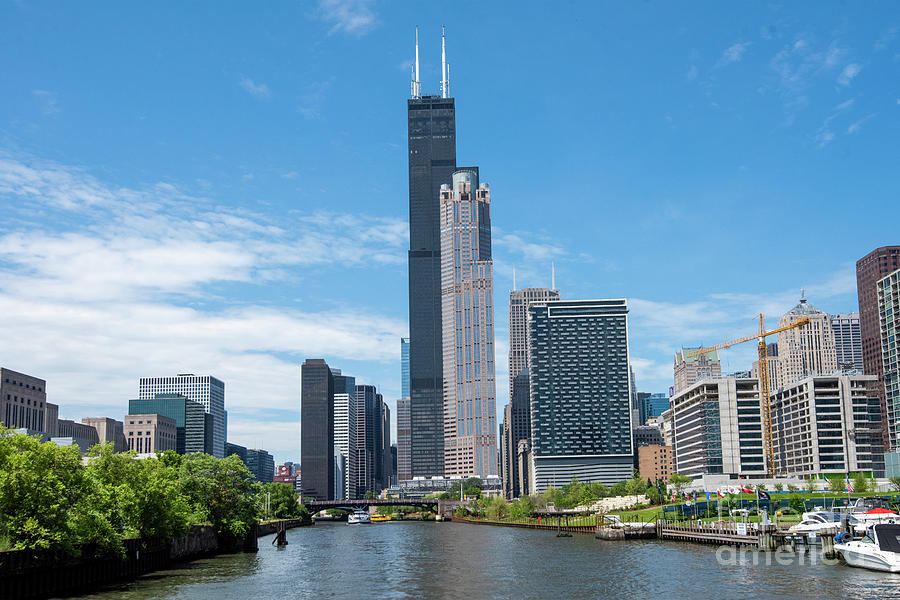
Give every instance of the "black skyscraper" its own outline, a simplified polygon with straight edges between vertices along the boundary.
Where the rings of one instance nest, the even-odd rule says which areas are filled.
[[[323,359],[306,359],[301,368],[301,453],[302,475],[302,497],[312,497],[317,500],[334,500],[335,478],[334,447],[334,380],[331,370]]]
[[[416,476],[443,475],[443,434],[442,361],[439,208],[440,185],[451,183],[451,176],[456,167],[455,99],[435,96],[408,99],[409,198],[410,212],[409,287],[410,365],[411,388],[410,403],[411,455],[411,475]]]

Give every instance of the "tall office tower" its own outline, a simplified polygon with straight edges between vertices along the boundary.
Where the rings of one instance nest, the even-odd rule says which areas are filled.
[[[853,370],[863,371],[862,345],[860,327],[860,320],[858,312],[848,314],[834,314],[830,315],[835,342],[838,369],[842,371]]]
[[[265,483],[270,483],[274,481],[274,470],[275,472],[274,458],[266,450],[260,449],[246,449],[246,465],[258,482]]]
[[[377,453],[376,447],[382,444],[381,427],[381,395],[377,393],[375,385],[356,385],[357,411],[357,479],[356,498],[364,498],[367,491],[375,492],[377,487],[376,458]]]
[[[176,425],[176,436],[175,451],[180,454],[200,452],[207,452],[210,445],[208,438],[208,426],[209,416],[201,403],[190,400],[183,394],[158,394],[152,399],[135,399],[129,400],[128,415],[147,415],[158,414],[174,420]],[[127,437],[133,437],[130,432]]]
[[[878,386],[884,395],[888,413],[887,419],[889,438],[887,448],[892,451],[890,456],[885,456],[891,465],[889,476],[900,476],[900,269],[877,281],[877,290],[878,312],[880,316],[881,343],[883,372],[882,376],[884,384]]]
[[[41,379],[4,368],[0,368],[0,421],[6,427],[12,429],[24,428],[36,432],[46,433],[52,436],[56,435],[56,431],[48,431],[47,423],[46,382]]]
[[[410,342],[409,338],[401,338],[401,396],[404,398],[409,398],[411,385],[410,380]]]
[[[382,421],[382,425],[381,429],[382,433],[382,478],[381,489],[389,487],[393,480],[393,463],[391,449],[390,416],[390,410],[387,404],[382,401],[382,409],[381,413]]]
[[[780,387],[789,386],[807,375],[829,375],[837,372],[837,357],[834,333],[829,315],[810,304],[802,295],[799,304],[785,314],[779,321],[779,327],[784,327],[794,323],[803,318],[807,318],[810,322],[805,326],[791,329],[778,334],[778,383]]]
[[[882,445],[880,402],[874,392],[877,377],[870,375],[811,375],[772,393],[773,442],[775,451],[775,472],[779,475],[806,477],[827,473],[872,472],[881,477],[884,471],[884,449]]]
[[[752,476],[761,477],[766,474],[765,455],[763,448],[762,414],[758,379],[750,378],[719,377],[701,380],[672,397],[670,413],[673,425],[671,435],[674,471],[696,479],[706,475]]]
[[[647,419],[651,417],[660,417],[669,407],[669,398],[667,394],[663,393],[646,394],[641,400],[641,425],[646,424]]]
[[[490,194],[488,184],[479,184],[477,168],[467,168],[454,171],[452,185],[443,185],[441,189],[441,209],[440,213],[444,398],[444,469],[447,476],[496,476],[498,470],[494,349],[493,290],[491,247]]]
[[[504,481],[509,497],[518,497],[520,489],[529,489],[520,480],[520,474],[517,465],[517,455],[519,442],[523,440],[529,440],[531,435],[530,418],[530,402],[529,373],[528,369],[523,369],[513,380],[513,391],[510,403],[505,407],[504,418],[505,437],[503,451],[507,457],[509,482]]]
[[[509,449],[512,444],[511,439],[511,404],[508,403],[504,408],[504,412],[503,419],[500,425],[499,433],[500,447],[500,474],[503,493],[507,499],[513,499],[513,480],[512,469],[514,462]]]
[[[576,477],[582,482],[616,483],[632,477],[633,459],[626,300],[606,300],[556,301],[529,307],[528,343],[531,411],[532,493],[540,493],[549,486],[560,487]]]
[[[303,468],[302,487],[302,497],[311,497],[317,500],[334,500],[335,480],[334,395],[334,378],[331,370],[324,359],[306,359],[301,368],[301,456]]]
[[[140,378],[138,399],[152,399],[158,394],[181,394],[189,399],[200,403],[208,414],[212,415],[212,422],[213,434],[211,442],[210,453],[214,456],[222,459],[225,455],[224,448],[226,440],[225,405],[225,383],[213,376],[197,376],[193,374],[180,374],[173,377],[160,377]]]
[[[397,402],[397,430],[396,434],[397,470],[396,474],[398,481],[411,479],[411,450],[410,427],[410,345],[409,338],[401,338],[401,397]]]
[[[888,421],[889,416],[884,389],[883,358],[881,344],[881,336],[876,283],[881,279],[900,268],[900,245],[877,248],[856,262],[857,286],[864,373],[878,376],[878,382],[876,392],[881,402],[881,410],[883,417],[883,428],[885,447],[892,447],[889,433],[890,427]]]
[[[515,378],[522,370],[527,368],[527,310],[529,305],[536,302],[546,302],[560,299],[559,290],[547,288],[524,288],[510,290],[509,305],[509,340],[508,357],[509,399],[513,397],[513,386]]]
[[[440,185],[449,184],[456,165],[455,102],[449,95],[449,80],[443,75],[441,96],[421,96],[418,74],[418,44],[417,40],[415,69],[412,85],[412,96],[408,101],[409,207],[410,244],[408,257],[409,283],[411,458],[412,476],[438,476],[444,474],[443,393],[441,319],[441,258],[439,216]]]
[[[397,479],[401,481],[412,479],[411,470],[410,437],[410,398],[402,398],[397,400]]]
[[[715,350],[699,355],[689,356],[688,352],[699,348],[684,347],[674,355],[674,393],[677,394],[691,386],[696,382],[708,377],[717,377],[722,375],[721,363]]]
[[[334,443],[337,449],[338,463],[335,471],[340,474],[339,481],[335,481],[335,499],[356,499],[357,465],[357,420],[356,385],[354,377],[343,375],[339,369],[331,369],[334,380]]]

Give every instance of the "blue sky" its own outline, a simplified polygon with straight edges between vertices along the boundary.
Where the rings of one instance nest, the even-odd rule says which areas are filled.
[[[639,390],[665,391],[670,384],[672,352],[681,344],[711,343],[750,329],[749,321],[759,310],[776,317],[795,304],[802,286],[812,303],[831,313],[856,311],[854,261],[877,246],[898,242],[900,94],[900,11],[895,3],[582,3],[380,2],[329,0],[321,2],[221,3],[1,2],[0,10],[0,307],[5,331],[0,364],[48,379],[48,393],[64,417],[121,416],[141,377],[195,371],[225,379],[232,441],[271,449],[281,461],[299,455],[299,362],[316,356],[380,388],[393,406],[400,390],[399,337],[406,332],[407,167],[405,110],[415,25],[420,27],[423,92],[438,92],[441,25],[445,23],[457,117],[459,164],[477,164],[492,190],[496,295],[504,299],[516,265],[519,286],[547,286],[552,262],[564,298],[627,297],[631,306],[630,341]],[[497,309],[498,412],[506,400],[506,308]],[[754,348],[736,348],[723,357],[726,371],[749,368]]]

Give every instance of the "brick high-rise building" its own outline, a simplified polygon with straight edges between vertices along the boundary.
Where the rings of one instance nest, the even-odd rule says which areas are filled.
[[[444,471],[447,476],[473,476],[484,478],[498,474],[494,348],[493,267],[491,248],[490,193],[488,185],[480,182],[477,168],[456,169],[452,177],[452,185],[442,185],[440,193],[441,279],[442,302],[444,432]]]
[[[690,356],[688,352],[699,348],[683,348],[674,356],[674,393],[678,394],[703,378],[722,376],[721,364],[716,350],[712,350],[699,355]]]
[[[176,452],[177,446],[177,429],[175,419],[160,414],[130,414],[125,416],[123,427],[123,433],[127,442],[127,449],[141,454],[145,453],[150,454],[171,450]]]
[[[860,328],[864,373],[878,376],[877,393],[881,403],[881,413],[883,417],[883,434],[886,447],[890,447],[888,416],[888,409],[885,398],[882,348],[876,282],[900,268],[900,245],[879,247],[857,261],[856,267]]]

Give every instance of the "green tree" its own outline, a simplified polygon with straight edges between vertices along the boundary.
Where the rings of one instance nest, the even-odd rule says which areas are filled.
[[[249,470],[235,454],[222,459],[217,459],[207,454],[198,453],[185,455],[182,459],[179,474],[179,479],[181,490],[192,509],[194,523],[210,522],[219,535],[226,538],[240,538],[244,536],[252,523],[258,519],[260,511],[256,495],[260,487]]]
[[[810,476],[805,479],[804,483],[804,487],[805,491],[811,493],[816,491],[818,486],[818,482],[817,478]]]
[[[628,495],[637,497],[645,492],[647,487],[646,484],[640,476],[636,476],[626,482],[625,485],[626,491]]]
[[[872,480],[866,477],[864,473],[858,473],[853,476],[854,492],[861,494],[871,492],[874,487]]]
[[[124,533],[126,537],[137,537],[149,539],[166,539],[185,533],[190,525],[191,508],[180,492],[176,469],[169,467],[163,462],[154,458],[139,460],[135,458],[133,453],[115,453],[111,443],[94,446],[89,453],[89,462],[85,470],[86,477],[96,486],[101,503],[98,507],[109,517],[116,529]]]
[[[896,491],[900,491],[900,476],[894,476],[889,478],[889,481],[892,488]]]
[[[843,475],[837,474],[832,474],[827,477],[828,484],[831,491],[836,492],[840,492],[846,489],[845,480]]]
[[[625,481],[620,481],[612,486],[610,492],[611,496],[615,497],[619,497],[623,496],[627,494],[626,483]]]
[[[510,508],[510,517],[514,519],[523,519],[532,516],[536,509],[531,499],[528,495],[525,495],[511,503]]]
[[[797,485],[793,484],[788,484],[786,489],[790,492],[795,492],[799,491],[799,487]]]
[[[499,496],[495,496],[485,499],[485,513],[488,518],[494,520],[503,520],[509,516],[509,506],[506,500]]]
[[[673,486],[677,494],[681,495],[686,486],[690,484],[693,480],[689,477],[678,473],[673,473],[670,477],[669,484]]]
[[[308,512],[304,506],[300,504],[298,495],[292,486],[288,484],[279,482],[273,482],[264,484],[260,493],[263,498],[268,493],[271,513],[271,516],[275,518],[290,518],[292,519],[308,517]]]
[[[798,495],[794,495],[790,497],[789,506],[792,510],[798,514],[802,514],[805,510],[805,506],[803,500]]]
[[[121,536],[102,509],[102,496],[81,466],[81,457],[76,446],[60,447],[50,443],[40,443],[39,438],[15,433],[0,424],[0,538],[5,538],[7,547],[16,550],[60,550],[74,555],[81,544],[95,544],[103,551],[122,552]]]
[[[779,492],[783,491],[784,487],[784,484],[782,483],[778,483],[774,484],[774,489]]]

